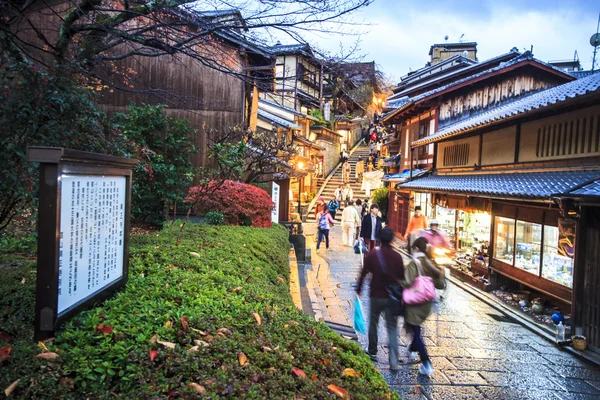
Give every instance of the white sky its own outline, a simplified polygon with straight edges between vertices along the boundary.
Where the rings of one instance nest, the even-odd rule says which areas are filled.
[[[411,69],[421,68],[428,60],[429,47],[435,43],[443,43],[445,34],[449,36],[449,42],[456,41],[464,34],[463,41],[474,41],[478,43],[478,57],[481,61],[506,52],[516,46],[521,52],[533,45],[534,56],[544,61],[564,59],[573,59],[575,49],[585,70],[591,68],[593,47],[589,43],[590,36],[596,32],[600,1],[590,0],[521,0],[445,0],[376,0],[373,4],[357,12],[352,18],[356,21],[364,21],[368,26],[353,27],[349,25],[347,30],[367,31],[361,38],[360,53],[365,54],[364,61],[375,61],[381,70],[396,82]],[[303,34],[310,44],[332,52],[338,51],[341,43],[348,49],[357,38],[353,35],[343,36]]]

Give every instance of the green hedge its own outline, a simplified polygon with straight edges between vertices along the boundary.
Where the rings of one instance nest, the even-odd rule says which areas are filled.
[[[130,278],[126,289],[113,298],[74,318],[59,331],[55,340],[46,344],[48,351],[58,353],[59,359],[47,360],[34,357],[43,351],[32,342],[35,267],[24,259],[0,259],[0,332],[0,348],[12,346],[10,358],[0,362],[0,387],[2,391],[16,380],[20,380],[12,396],[16,398],[170,398],[323,399],[336,397],[327,386],[336,385],[348,391],[352,399],[379,399],[396,398],[359,346],[344,339],[295,309],[289,293],[288,234],[285,228],[275,225],[272,229],[188,224],[181,235],[177,226],[149,235],[133,237],[131,243]],[[352,368],[362,376],[342,376],[345,368]],[[300,368],[308,376],[304,379],[293,372],[293,368]],[[160,341],[171,343],[174,348],[163,345]],[[252,313],[260,315],[260,324]],[[197,351],[188,351],[197,344]]]

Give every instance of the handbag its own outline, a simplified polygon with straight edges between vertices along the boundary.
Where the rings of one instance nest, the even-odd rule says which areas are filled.
[[[417,275],[413,284],[409,288],[405,288],[402,293],[402,296],[404,303],[412,305],[425,303],[434,300],[436,296],[435,286],[431,277],[423,275],[421,264],[419,260],[415,258],[413,260],[417,267]]]
[[[389,284],[386,286],[389,300],[389,306],[391,310],[392,315],[396,317],[403,315],[404,308],[403,293],[403,288],[398,284],[387,283]],[[387,282],[391,282],[388,272],[386,264],[382,256],[381,249],[375,251],[380,265],[384,274],[387,278]]]
[[[367,253],[367,248],[365,242],[361,240],[356,240],[354,244],[354,253],[357,254]]]

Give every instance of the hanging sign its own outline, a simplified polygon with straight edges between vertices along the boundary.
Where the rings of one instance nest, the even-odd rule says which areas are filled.
[[[576,221],[570,219],[560,218],[558,220],[559,235],[558,246],[558,253],[562,256],[572,259],[574,258],[575,249],[576,233]]]
[[[273,182],[272,185],[272,201],[273,201],[275,205],[272,211],[272,222],[274,223],[278,223],[279,209],[280,190],[280,186],[277,184]]]
[[[42,340],[53,336],[55,328],[81,310],[109,296],[127,282],[130,199],[132,170],[137,160],[59,148],[29,147],[27,151],[27,161],[40,162],[40,175],[38,225],[38,258],[36,295],[35,340]]]

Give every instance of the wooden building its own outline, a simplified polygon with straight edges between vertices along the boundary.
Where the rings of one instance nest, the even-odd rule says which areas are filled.
[[[476,274],[487,275],[493,285],[515,282],[551,298],[571,311],[573,332],[581,329],[593,349],[600,349],[600,306],[599,301],[600,271],[600,227],[597,218],[600,212],[600,73],[577,80],[546,64],[533,59],[530,54],[523,54],[510,62],[421,97],[430,101],[429,107],[413,102],[413,115],[407,116],[407,121],[433,121],[433,134],[409,136],[411,169],[422,167],[429,169],[430,173],[393,187],[391,206],[407,212],[420,204],[425,214],[436,219],[448,234],[457,253],[455,268],[467,267]],[[402,233],[402,226],[395,226]]]

